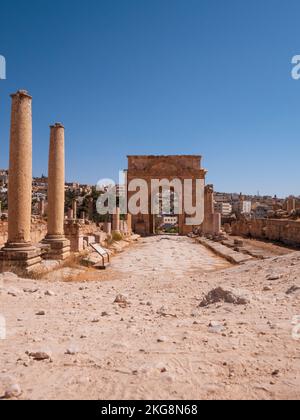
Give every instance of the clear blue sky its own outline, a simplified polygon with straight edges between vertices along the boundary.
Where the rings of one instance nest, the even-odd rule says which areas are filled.
[[[208,180],[220,191],[253,193],[257,192],[282,195],[299,194],[300,164],[300,83],[291,78],[291,57],[300,53],[300,0],[140,0],[43,0],[1,1],[0,14],[0,53],[7,59],[7,81],[0,80],[0,167],[8,167],[8,153],[10,104],[9,94],[20,88],[26,89],[33,95],[34,175],[47,172],[49,124],[59,120],[66,125],[66,149],[67,179],[91,183],[105,177],[116,177],[119,169],[126,168],[126,154],[203,154],[205,167],[209,170]]]

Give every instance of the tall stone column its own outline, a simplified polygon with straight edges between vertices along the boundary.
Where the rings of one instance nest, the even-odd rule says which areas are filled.
[[[202,232],[205,234],[212,235],[215,233],[214,230],[214,201],[213,199],[214,189],[213,185],[207,185],[205,186],[204,195],[204,221],[202,227]]]
[[[8,197],[8,240],[5,246],[0,253],[0,268],[3,270],[9,270],[19,272],[28,272],[37,268],[41,260],[39,249],[33,246],[31,242],[31,216],[32,194],[32,98],[26,91],[21,90],[11,96],[12,100],[10,138],[9,176]]]
[[[287,201],[287,210],[289,214],[293,213],[296,209],[296,202],[295,198],[291,197],[289,197]]]
[[[73,210],[74,209],[70,208],[68,210],[68,220],[72,220],[74,218],[73,215]]]
[[[48,177],[48,229],[46,238],[43,242],[50,245],[50,250],[45,256],[45,258],[63,260],[69,256],[70,252],[70,242],[65,238],[64,231],[64,213],[65,191],[65,170],[64,147],[64,125],[57,123],[50,127],[50,141],[49,154]]]
[[[128,212],[126,219],[128,232],[130,236],[132,233],[132,215],[129,213]]]
[[[90,197],[88,203],[88,217],[91,222],[93,220],[94,210],[94,201],[92,197]]]
[[[75,199],[73,199],[72,202],[73,218],[76,219],[77,219],[77,200]]]
[[[118,207],[116,208],[116,212],[113,216],[113,232],[116,233],[120,233],[120,208]]]
[[[45,200],[43,199],[39,201],[39,215],[42,217],[44,217],[45,213]]]

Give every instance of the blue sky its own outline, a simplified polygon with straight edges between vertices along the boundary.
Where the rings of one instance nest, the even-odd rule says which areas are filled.
[[[8,167],[10,101],[9,94],[20,88],[27,89],[33,96],[33,126],[34,174],[47,173],[49,125],[56,121],[62,121],[66,127],[66,157],[67,179],[94,184],[99,178],[117,177],[118,170],[126,167],[126,154],[203,154],[203,164],[208,170],[208,181],[221,191],[286,195],[299,193],[300,164],[300,82],[291,78],[291,58],[300,52],[300,0],[152,0],[52,0],[0,1],[0,54],[7,58],[7,80],[0,80],[0,167]]]

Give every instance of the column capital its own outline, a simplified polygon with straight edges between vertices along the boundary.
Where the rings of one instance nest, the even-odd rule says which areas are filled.
[[[65,128],[63,124],[59,122],[56,123],[52,125],[50,125],[51,130],[52,129],[59,128],[63,128],[63,129]]]
[[[32,99],[32,96],[25,90],[18,90],[17,92],[10,95],[11,98],[18,97],[26,97],[30,99]]]

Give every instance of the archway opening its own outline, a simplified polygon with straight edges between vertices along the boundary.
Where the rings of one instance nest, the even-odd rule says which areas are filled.
[[[165,234],[172,235],[179,235],[179,215],[178,217],[179,199],[178,195],[173,188],[169,189],[165,190],[160,189],[160,191],[153,196],[154,202],[154,207],[155,211],[153,215],[153,233],[159,235]]]

